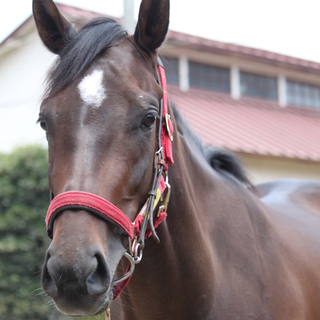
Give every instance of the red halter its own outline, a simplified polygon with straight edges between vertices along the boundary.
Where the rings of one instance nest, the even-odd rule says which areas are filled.
[[[79,191],[69,191],[60,194],[53,199],[48,209],[46,219],[46,224],[49,237],[52,238],[52,232],[54,219],[59,213],[69,209],[74,210],[78,210],[83,209],[95,214],[117,226],[121,233],[127,234],[131,240],[140,235],[140,228],[146,210],[146,206],[145,204],[137,216],[133,223],[131,221],[121,210],[110,202],[101,197],[91,193]],[[162,176],[161,178],[159,188],[160,196],[165,192],[166,185]],[[155,224],[160,224],[157,220]],[[146,235],[150,236],[150,233]]]
[[[113,290],[115,300],[129,281],[135,264],[140,262],[141,260],[145,237],[153,235],[156,241],[159,241],[154,229],[166,218],[166,211],[170,195],[170,186],[167,181],[165,182],[162,174],[164,170],[167,177],[168,163],[173,164],[172,146],[173,134],[173,129],[172,122],[168,113],[167,87],[165,74],[161,59],[159,57],[157,69],[158,75],[158,82],[161,86],[163,90],[163,96],[159,113],[160,117],[159,134],[159,140],[158,141],[159,149],[155,154],[154,166],[155,168],[155,175],[153,181],[153,187],[145,204],[133,222],[118,208],[107,200],[94,194],[80,191],[70,191],[62,193],[53,198],[48,209],[46,217],[46,224],[48,235],[52,239],[53,224],[55,217],[60,213],[66,210],[77,210],[82,209],[90,212],[117,226],[120,232],[129,236],[133,243],[129,249],[130,253],[125,254],[130,262],[126,275],[116,281]],[[159,201],[163,196],[167,186],[167,192],[163,203],[159,208],[159,212],[153,222],[153,212]],[[149,224],[149,230],[147,230],[147,224]]]

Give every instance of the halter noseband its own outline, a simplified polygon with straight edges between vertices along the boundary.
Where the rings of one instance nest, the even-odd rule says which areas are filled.
[[[52,239],[53,224],[55,217],[60,213],[66,210],[77,210],[82,209],[94,214],[113,224],[118,228],[119,232],[129,237],[129,252],[126,252],[124,256],[128,259],[130,263],[124,276],[114,281],[113,294],[115,300],[129,281],[134,270],[135,265],[141,261],[145,238],[153,235],[156,242],[160,241],[154,229],[166,218],[167,205],[170,197],[170,186],[168,182],[168,164],[173,164],[172,148],[173,132],[172,122],[168,113],[167,86],[164,68],[161,59],[158,58],[157,72],[158,76],[158,82],[163,90],[163,96],[160,103],[159,118],[158,151],[155,152],[154,161],[154,174],[152,188],[149,194],[146,202],[133,222],[117,207],[107,200],[94,194],[80,191],[70,191],[62,193],[53,198],[48,209],[46,217],[46,224],[48,235]],[[157,206],[160,200],[158,212],[154,220],[154,210]],[[165,180],[162,174],[165,173]]]

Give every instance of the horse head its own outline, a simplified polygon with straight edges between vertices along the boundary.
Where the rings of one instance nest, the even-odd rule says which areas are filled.
[[[47,137],[49,154],[48,173],[50,187],[55,200],[65,194],[74,196],[90,194],[95,205],[99,199],[125,215],[127,221],[133,221],[144,204],[155,179],[154,174],[154,159],[158,146],[159,115],[163,91],[157,80],[157,50],[166,36],[169,20],[169,1],[142,0],[137,26],[133,35],[128,35],[119,24],[109,19],[96,19],[78,30],[63,17],[52,0],[33,0],[33,14],[39,34],[46,47],[59,57],[48,75],[48,85],[40,109],[39,122]],[[52,241],[47,251],[42,276],[43,289],[54,301],[60,311],[71,316],[92,315],[100,313],[108,307],[113,296],[113,287],[117,266],[129,247],[128,230],[110,218],[103,220],[103,215],[95,214],[88,203],[71,206],[70,196],[64,206],[60,205],[48,222],[48,229]]]

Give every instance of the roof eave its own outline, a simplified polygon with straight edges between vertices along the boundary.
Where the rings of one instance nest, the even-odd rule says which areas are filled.
[[[221,42],[203,38],[190,35],[170,30],[166,40],[166,43],[173,46],[194,49],[222,55],[243,58],[252,61],[256,61],[275,66],[280,66],[285,68],[289,68],[310,73],[320,74],[320,63],[301,59],[259,49],[252,48],[234,44]]]

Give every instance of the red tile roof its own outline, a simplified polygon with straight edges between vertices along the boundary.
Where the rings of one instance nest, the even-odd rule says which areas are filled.
[[[301,70],[314,73],[320,73],[320,63],[301,59],[276,53],[229,43],[221,42],[203,38],[183,33],[170,30],[167,36],[167,42],[173,44],[175,43],[193,48],[197,50],[203,50],[228,55],[242,57],[252,60],[256,60],[274,65],[278,65],[290,68],[300,69]],[[104,15],[102,14],[62,4],[57,3],[58,8],[67,19],[81,25],[86,21],[99,16]],[[29,24],[33,17],[30,17],[7,38],[0,44],[0,48],[17,35],[18,31],[19,31],[28,24]],[[120,23],[121,19],[112,17]]]
[[[98,17],[105,16],[103,14],[74,7],[69,5],[61,4],[56,2],[57,7],[64,17],[69,21],[76,24],[77,26],[81,26],[90,20]],[[32,21],[33,24],[33,16],[30,16],[15,30],[6,38],[0,43],[0,48],[4,46],[12,40],[14,40],[22,32],[29,26]],[[120,23],[122,20],[114,17],[110,17]]]
[[[213,53],[224,54],[224,55],[242,57],[248,59],[279,66],[301,70],[319,74],[320,72],[320,63],[301,59],[277,53],[254,48],[247,47],[230,43],[221,42],[177,32],[171,30],[167,36],[167,42],[179,46],[183,46]]]
[[[205,144],[212,144],[237,152],[307,160],[320,161],[320,112],[292,107],[280,108],[276,102],[243,97],[236,101],[226,94],[193,89],[182,93],[177,87],[169,86],[170,98],[175,102],[183,116]],[[258,60],[265,63],[298,69],[308,72],[320,74],[320,63],[295,58],[267,51],[226,43],[201,38],[173,31],[169,31],[167,38],[168,43],[188,46],[197,50],[205,50],[209,52],[242,57],[252,60]],[[71,21],[81,24],[85,21],[101,15],[97,13],[84,10],[65,5],[57,4],[64,16]],[[15,38],[30,24],[33,17],[29,17],[22,25],[0,44],[0,48]]]
[[[191,89],[187,92],[181,92],[176,86],[169,86],[170,97],[190,126],[206,145],[212,144],[236,152],[306,160],[320,161],[320,111],[303,109],[295,107],[280,108],[276,102],[244,97],[239,100],[234,100],[227,94],[207,91],[196,89]]]
[[[67,5],[63,4],[57,3],[57,5],[60,11],[67,20],[72,21],[72,22],[77,24],[78,23],[81,25],[92,19],[106,15],[99,13],[82,9]],[[115,20],[119,23],[121,23],[121,19],[113,17],[110,17]]]

